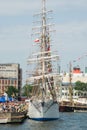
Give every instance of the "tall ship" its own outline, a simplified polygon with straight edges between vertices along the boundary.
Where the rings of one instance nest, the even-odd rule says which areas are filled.
[[[29,68],[27,72],[28,74],[26,81],[26,83],[31,85],[32,87],[32,94],[29,102],[28,113],[28,117],[33,120],[42,121],[56,120],[59,119],[59,109],[58,96],[59,78],[58,65],[59,57],[57,53],[57,51],[53,51],[51,50],[52,44],[51,45],[52,40],[51,37],[51,33],[55,30],[50,29],[52,26],[52,24],[49,24],[49,19],[51,19],[50,15],[51,11],[47,11],[46,6],[46,0],[42,0],[42,9],[41,13],[35,15],[35,17],[40,17],[40,21],[36,18],[35,26],[32,30],[34,31],[33,36],[35,36],[35,46],[32,46],[36,48],[35,51],[37,52],[33,52],[31,56],[29,57],[27,61],[28,65]],[[37,26],[36,27],[36,23],[38,23],[41,25]],[[38,35],[38,39],[37,37]]]

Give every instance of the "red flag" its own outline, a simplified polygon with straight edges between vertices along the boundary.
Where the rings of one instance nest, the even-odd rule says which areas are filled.
[[[34,42],[38,42],[41,41],[37,38],[37,40],[36,38]]]

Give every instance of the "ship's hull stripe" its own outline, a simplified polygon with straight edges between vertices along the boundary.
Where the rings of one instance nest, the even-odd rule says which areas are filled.
[[[37,121],[49,121],[58,120],[60,118],[29,118],[29,119]]]

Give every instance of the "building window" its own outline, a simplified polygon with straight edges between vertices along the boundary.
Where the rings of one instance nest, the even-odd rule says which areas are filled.
[[[67,96],[67,93],[64,93],[65,96]]]
[[[2,84],[4,84],[4,80],[2,80]]]
[[[5,80],[5,84],[7,84],[7,80]]]
[[[8,80],[8,86],[10,84],[10,80]]]
[[[2,92],[4,92],[4,86],[2,86]]]
[[[77,94],[78,93],[73,94],[76,96]]]
[[[87,94],[85,93],[84,94],[85,97]]]
[[[13,84],[13,80],[11,80],[11,84]]]
[[[16,86],[17,82],[15,79],[15,84]]]

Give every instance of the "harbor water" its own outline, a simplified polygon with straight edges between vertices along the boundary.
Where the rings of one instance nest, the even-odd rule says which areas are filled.
[[[22,123],[21,124],[15,123],[17,124],[0,124],[0,130],[87,130],[87,113],[83,113],[83,112],[81,113],[60,113],[60,119],[55,121],[45,122],[40,122],[34,121],[27,119]]]

